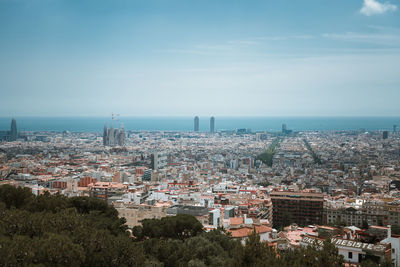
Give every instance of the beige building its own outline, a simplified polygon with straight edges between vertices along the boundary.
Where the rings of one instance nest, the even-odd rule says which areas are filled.
[[[171,204],[161,204],[157,203],[154,205],[141,204],[127,203],[112,203],[118,212],[120,217],[124,217],[126,220],[126,224],[130,227],[138,226],[141,225],[141,221],[145,219],[159,219],[166,216],[166,210]]]
[[[353,207],[344,208],[344,207],[335,208],[333,207],[327,207],[324,211],[324,219],[326,224],[344,223],[346,225],[353,225],[359,227],[363,227],[363,223],[366,222],[370,225],[385,225],[389,224],[388,217],[388,212],[383,203],[377,202],[366,202],[361,207],[357,209]]]
[[[390,203],[386,203],[385,208],[388,212],[388,220],[390,225],[400,226],[400,206],[398,202],[399,201],[394,201]]]

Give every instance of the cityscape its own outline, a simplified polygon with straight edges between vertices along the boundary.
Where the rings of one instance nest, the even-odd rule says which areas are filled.
[[[337,267],[400,267],[400,38],[399,0],[334,0],[284,1],[261,0],[241,1],[214,0],[80,1],[56,0],[47,1],[1,0],[0,5],[0,125],[0,266],[33,266],[260,267]]]
[[[218,117],[209,117],[209,132],[199,132],[199,116],[193,118],[193,130],[188,132],[149,132],[125,131],[122,123],[116,122],[113,115],[110,128],[105,127],[103,133],[44,132],[28,133],[17,131],[17,121],[12,118],[9,131],[2,131],[1,154],[0,183],[27,188],[36,196],[43,195],[46,191],[53,195],[61,194],[70,198],[87,196],[103,200],[116,209],[120,218],[125,218],[128,228],[139,227],[144,219],[156,219],[183,214],[194,216],[206,231],[224,229],[234,239],[246,244],[246,239],[255,229],[261,240],[279,251],[293,250],[330,237],[345,262],[357,264],[366,260],[383,261],[387,256],[389,247],[391,261],[396,265],[400,259],[396,252],[400,241],[400,135],[395,124],[392,131],[379,131],[369,132],[362,129],[351,131],[312,131],[296,132],[289,129],[290,125],[283,123],[281,132],[253,132],[249,129],[238,129],[230,131],[217,131]]]

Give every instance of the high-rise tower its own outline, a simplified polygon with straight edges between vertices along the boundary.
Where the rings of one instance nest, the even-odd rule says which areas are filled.
[[[103,135],[103,144],[104,146],[108,145],[108,130],[106,125],[104,126]]]
[[[210,133],[214,133],[215,131],[215,119],[216,118],[212,117],[210,119]]]
[[[16,141],[18,137],[17,131],[17,127],[16,120],[14,119],[12,119],[10,133],[10,141]]]
[[[282,124],[282,133],[285,134],[287,130],[287,128],[286,124]]]
[[[387,139],[388,137],[389,132],[387,131],[383,131],[383,139]]]
[[[195,132],[199,132],[199,117],[197,116],[195,116],[194,121],[194,130]]]

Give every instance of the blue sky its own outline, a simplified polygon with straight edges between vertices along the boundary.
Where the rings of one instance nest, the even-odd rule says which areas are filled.
[[[1,97],[0,116],[50,115],[55,116],[108,116],[112,111],[127,116],[159,115],[276,116],[398,116],[400,112],[400,0],[313,0],[293,1],[177,0],[106,1],[64,0],[0,0],[0,93]]]

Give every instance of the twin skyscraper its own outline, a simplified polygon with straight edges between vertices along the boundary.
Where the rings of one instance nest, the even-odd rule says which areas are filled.
[[[194,132],[199,132],[199,118],[200,117],[196,116],[194,118]],[[215,119],[216,118],[212,117],[210,119],[210,133],[215,133]]]

